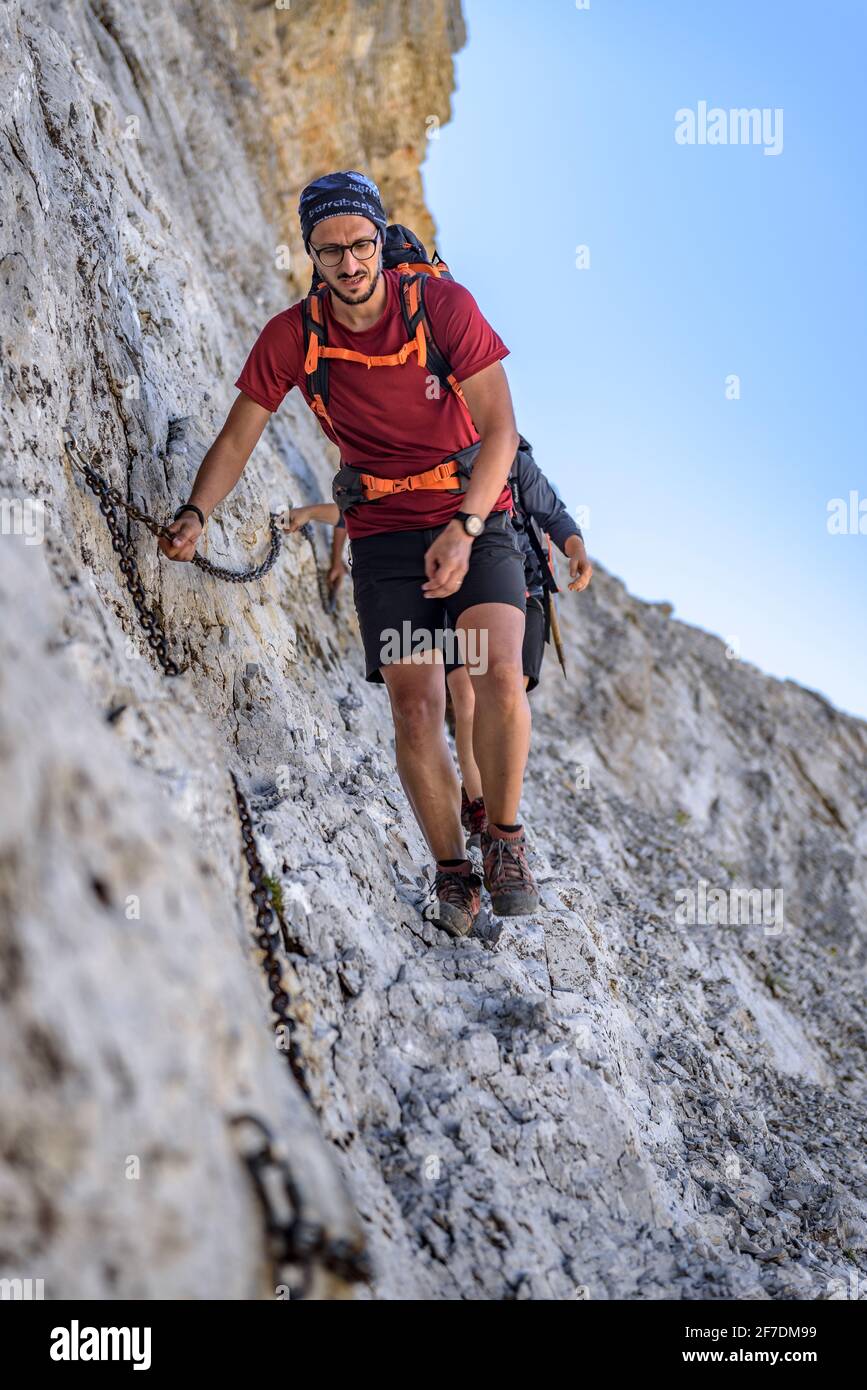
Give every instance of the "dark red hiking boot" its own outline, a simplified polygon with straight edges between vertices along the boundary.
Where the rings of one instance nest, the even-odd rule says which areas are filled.
[[[464,867],[455,869],[437,867],[433,888],[433,892],[438,901],[438,911],[437,924],[453,936],[462,937],[469,935],[479,914],[481,905],[480,899],[481,879],[472,870],[467,860]]]
[[[467,837],[466,844],[468,849],[479,849],[481,844],[481,834],[487,827],[487,819],[483,797],[479,797],[470,802],[465,790],[462,786],[461,822]]]
[[[539,890],[526,861],[526,844],[523,829],[512,832],[504,832],[494,825],[489,825],[480,838],[484,869],[484,884],[491,897],[492,909],[497,916],[519,916],[534,912],[539,907]]]

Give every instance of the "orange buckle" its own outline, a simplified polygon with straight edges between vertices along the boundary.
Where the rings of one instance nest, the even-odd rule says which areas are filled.
[[[361,474],[361,481],[364,494],[366,500],[373,500],[403,492],[410,492],[418,490],[442,490],[459,491],[459,488],[451,488],[449,485],[458,472],[458,465],[453,459],[421,473],[397,479],[387,479],[368,474]]]

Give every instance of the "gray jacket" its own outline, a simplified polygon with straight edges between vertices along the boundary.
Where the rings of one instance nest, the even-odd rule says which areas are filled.
[[[583,538],[580,528],[568,512],[562,500],[533,458],[531,447],[523,438],[509,479],[515,503],[514,528],[524,555],[526,586],[531,595],[538,597],[544,590],[542,569],[528,533],[530,527],[535,526],[537,539],[544,552],[546,548],[545,534],[550,535],[552,541],[564,554],[566,542],[573,534]]]
[[[531,596],[540,596],[544,591],[543,571],[529,534],[529,528],[534,527],[538,546],[545,553],[547,549],[546,534],[565,554],[565,544],[572,535],[583,536],[580,528],[570,515],[555,489],[536,463],[532,455],[532,447],[521,435],[519,449],[508,480],[513,494],[514,506],[513,524],[524,559],[526,588]],[[471,475],[472,462],[480,447],[477,443],[453,456],[464,461],[461,470],[465,485]],[[337,526],[345,526],[342,511]]]

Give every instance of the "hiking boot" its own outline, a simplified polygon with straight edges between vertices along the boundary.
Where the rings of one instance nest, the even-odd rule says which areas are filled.
[[[498,916],[519,916],[534,912],[539,907],[539,891],[526,860],[526,844],[523,830],[512,832],[499,831],[495,826],[490,826],[482,833],[481,842],[484,870],[484,884],[490,895],[493,912]]]
[[[461,822],[467,837],[466,842],[467,849],[480,849],[482,832],[487,828],[487,819],[483,797],[479,797],[471,801],[467,798],[466,791],[462,788]]]
[[[438,901],[438,913],[437,924],[454,937],[464,937],[469,935],[479,914],[481,905],[480,900],[481,880],[478,875],[472,872],[468,862],[464,871],[437,867],[433,888],[433,892]]]

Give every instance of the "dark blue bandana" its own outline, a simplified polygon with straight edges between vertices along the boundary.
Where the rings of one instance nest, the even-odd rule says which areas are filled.
[[[333,217],[354,215],[369,218],[384,234],[387,220],[377,185],[365,175],[356,171],[343,171],[326,175],[308,184],[301,193],[298,209],[303,239],[306,245],[314,228],[319,222]]]

